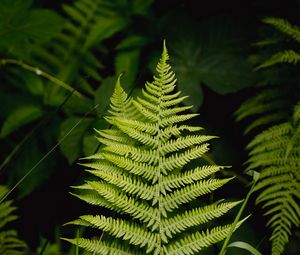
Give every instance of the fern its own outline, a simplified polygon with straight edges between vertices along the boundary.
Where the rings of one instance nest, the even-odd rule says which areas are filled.
[[[279,63],[291,63],[296,64],[300,62],[300,54],[294,50],[292,49],[286,49],[288,50],[281,51],[276,53],[257,67],[256,68],[257,70],[263,68],[269,67]],[[300,28],[296,26],[291,25],[287,20],[271,17],[269,17],[264,19],[263,18],[263,22],[270,25],[274,26],[276,29],[285,34],[288,35],[288,38],[293,38],[296,42],[300,43]]]
[[[102,230],[105,234],[101,240],[94,240],[86,238],[65,239],[70,242],[88,251],[100,254],[167,254],[171,255],[188,254],[197,254],[201,250],[224,239],[231,229],[231,225],[217,226],[211,229],[205,229],[205,224],[218,218],[237,205],[240,202],[228,202],[220,201],[209,205],[193,207],[191,203],[200,196],[209,194],[232,179],[220,179],[209,177],[224,167],[213,165],[205,165],[194,168],[188,164],[194,160],[200,158],[209,150],[207,142],[214,137],[210,136],[192,134],[202,128],[180,124],[196,116],[196,114],[183,113],[191,107],[181,107],[176,105],[185,99],[180,96],[180,92],[174,92],[176,87],[176,80],[170,66],[167,62],[169,57],[164,44],[162,56],[156,68],[157,72],[153,82],[147,82],[142,97],[133,100],[127,97],[118,80],[111,101],[111,115],[105,119],[113,126],[108,130],[98,131],[100,142],[104,145],[97,154],[90,157],[91,162],[85,163],[88,171],[98,178],[76,188],[83,191],[77,196],[88,203],[106,208],[115,212],[113,217],[102,215],[85,215],[69,223],[76,225],[89,227]]]
[[[296,26],[290,24],[287,20],[273,17],[268,17],[263,19],[263,22],[267,24],[271,25],[277,29],[278,30],[287,35],[295,40],[300,43],[300,28]]]
[[[250,150],[248,163],[249,163],[248,169],[263,169],[255,190],[260,192],[257,198],[256,202],[262,204],[267,210],[265,214],[271,217],[268,222],[273,231],[270,239],[272,242],[272,255],[278,255],[283,253],[285,244],[288,243],[291,230],[293,226],[299,226],[300,222],[300,208],[298,202],[300,191],[300,174],[299,170],[300,160],[300,146],[299,103],[295,110],[294,117],[292,121],[273,126],[255,137],[248,147]]]
[[[12,214],[15,210],[16,208],[12,206],[12,201],[7,201],[0,203],[0,255],[20,255],[25,254],[26,244],[18,238],[17,233],[15,230],[9,230],[5,229],[6,225],[10,222],[16,220],[17,216]],[[4,186],[0,186],[0,200],[7,192],[7,188]]]
[[[297,99],[298,95],[294,92],[294,87],[286,85],[286,87],[283,91],[281,88],[281,84],[265,84],[267,85],[257,86],[257,91],[256,95],[246,100],[235,113],[236,119],[237,121],[241,121],[248,118],[252,118],[253,120],[246,128],[244,132],[246,134],[254,130],[261,130],[272,125],[277,124],[283,121],[287,121],[292,111],[293,104]]]
[[[285,63],[296,64],[300,62],[300,54],[290,49],[291,50],[286,50],[275,54],[269,59],[267,60],[256,68],[257,70],[263,68],[269,67],[279,63]]]
[[[98,73],[103,67],[102,62],[95,55],[103,56],[107,50],[102,44],[103,40],[110,37],[122,29],[127,25],[127,20],[121,16],[119,3],[115,3],[105,0],[78,0],[70,5],[63,5],[63,9],[67,16],[63,29],[55,38],[45,45],[37,45],[32,49],[30,62],[35,64],[43,69],[55,74],[55,76],[61,80],[72,84],[76,88],[93,97],[95,92],[92,84],[99,84],[102,80],[102,76]],[[54,100],[50,98],[57,96],[57,88],[53,89],[51,85],[48,93],[49,95],[48,100]]]
[[[294,80],[285,77],[285,83],[270,84],[267,82],[259,88],[257,95],[247,100],[236,112],[237,120],[242,120],[246,118],[252,118],[254,119],[246,129],[246,133],[255,129],[260,131],[248,145],[247,148],[249,151],[248,170],[256,170],[260,171],[260,178],[255,188],[258,194],[256,201],[257,204],[261,204],[266,211],[265,215],[270,217],[267,225],[273,230],[270,238],[272,245],[272,255],[279,255],[283,253],[285,245],[287,244],[292,233],[293,227],[299,226],[300,220],[300,208],[298,204],[300,189],[299,154],[300,150],[299,135],[300,130],[299,113],[299,88]],[[284,50],[277,53],[257,67],[256,70],[273,66],[279,63],[298,63],[300,59],[298,53],[293,50]],[[299,28],[291,25],[285,20],[273,18],[268,18],[263,21],[272,25],[280,31],[299,42],[300,37]]]

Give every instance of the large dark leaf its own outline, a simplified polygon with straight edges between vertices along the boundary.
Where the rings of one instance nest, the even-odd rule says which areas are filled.
[[[83,139],[86,131],[90,125],[92,121],[91,119],[85,119],[81,120],[80,118],[76,117],[71,117],[67,119],[61,124],[60,129],[59,139],[64,139],[60,146],[60,149],[62,153],[68,160],[69,164],[73,163],[82,155]],[[81,122],[78,124],[79,120]]]
[[[31,138],[29,142],[22,149],[18,155],[13,162],[12,167],[8,172],[9,185],[10,183],[11,187],[24,177],[42,158],[46,152],[43,151],[41,145],[38,141],[38,138]],[[53,160],[54,155],[52,155],[47,158],[40,164],[36,166],[32,172],[28,175],[18,187],[18,197],[20,198],[24,197],[28,195],[41,186],[47,181],[54,170],[54,164],[55,160]]]
[[[103,117],[107,111],[110,103],[110,98],[113,93],[117,79],[116,77],[109,77],[104,80],[103,81],[101,85],[97,90],[95,96],[95,105],[98,105],[97,110],[97,114],[101,117]]]
[[[202,91],[200,87],[203,84],[219,94],[226,94],[235,92],[252,85],[255,83],[255,77],[251,66],[247,61],[248,50],[250,43],[247,43],[250,36],[247,32],[247,26],[242,21],[238,25],[233,19],[226,17],[219,17],[207,19],[201,22],[195,21],[188,17],[183,15],[179,16],[175,13],[167,17],[162,24],[167,35],[167,43],[170,49],[171,59],[176,73],[178,77],[178,87],[184,94],[193,95],[186,103],[194,105],[194,110],[196,110],[202,105]],[[195,93],[199,94],[196,97]]]
[[[124,74],[122,77],[123,82],[122,83],[124,87],[131,88],[135,85],[134,84],[138,70],[140,54],[141,53],[141,49],[147,42],[145,37],[139,36],[129,36],[120,42],[116,47],[117,53],[115,60],[115,64],[116,74]]]
[[[35,41],[44,41],[49,39],[61,29],[63,20],[58,14],[52,11],[40,9],[32,10],[30,9],[32,0],[0,0],[0,38],[1,36],[0,45],[0,49],[5,48],[11,52],[25,54],[20,51],[30,42]]]
[[[3,124],[1,129],[0,138],[6,137],[8,135],[18,129],[24,125],[29,123],[39,118],[43,115],[43,111],[39,105],[29,104],[25,104],[27,105],[22,105],[17,108],[13,111],[10,114],[6,119]]]

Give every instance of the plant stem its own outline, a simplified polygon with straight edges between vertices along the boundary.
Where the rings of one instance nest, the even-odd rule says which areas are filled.
[[[221,250],[219,254],[220,255],[225,255],[226,250],[230,239],[242,214],[249,199],[251,194],[252,194],[254,188],[257,180],[254,180],[250,190],[247,194],[247,195],[233,223],[229,233],[226,238],[224,242]]]
[[[82,94],[72,87],[66,83],[56,78],[48,73],[43,71],[36,67],[34,67],[21,61],[22,60],[10,59],[0,59],[0,65],[4,65],[11,64],[17,65],[25,69],[34,73],[39,76],[41,76],[59,86],[71,92],[75,95],[79,97],[82,97]]]

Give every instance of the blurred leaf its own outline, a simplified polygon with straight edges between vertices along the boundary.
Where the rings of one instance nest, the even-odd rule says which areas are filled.
[[[149,8],[154,1],[155,0],[133,0],[132,2],[133,8],[133,12],[134,14],[145,15],[149,10]]]
[[[119,17],[108,18],[106,17],[98,17],[97,20],[96,24],[94,24],[89,35],[88,36],[85,43],[84,48],[89,48],[93,46],[94,46],[101,41],[110,37],[124,28],[127,24],[125,20],[123,18]]]
[[[124,87],[130,88],[134,86],[134,82],[138,71],[139,59],[141,51],[141,47],[146,44],[146,38],[139,36],[129,36],[123,40],[118,44],[116,48],[117,50],[117,54],[115,60],[115,64],[116,74],[124,73],[123,77],[123,83]]]
[[[254,84],[253,73],[251,66],[246,62],[246,60],[238,56],[232,55],[223,55],[219,54],[214,56],[213,55],[203,59],[199,63],[199,78],[210,88],[216,92],[220,94],[226,94],[236,92],[242,89],[250,86]]]
[[[44,90],[44,86],[43,82],[40,77],[35,74],[28,72],[23,72],[22,75],[22,77],[25,82],[25,84],[32,95],[41,96],[43,95]]]
[[[17,108],[13,111],[10,114],[5,120],[1,130],[0,137],[1,138],[5,137],[11,133],[18,129],[24,125],[29,123],[37,119],[42,116],[43,112],[40,106],[31,104],[27,104],[29,105],[22,105]]]
[[[31,41],[44,41],[50,38],[60,30],[62,26],[63,20],[58,14],[52,11],[48,10],[38,9],[34,10],[30,10],[32,0],[0,0],[0,33],[1,39],[0,44],[0,48],[3,47],[7,49],[11,52],[15,50],[19,53],[18,47],[24,49],[24,44],[27,44]]]
[[[95,135],[85,135],[83,139],[83,152],[84,156],[87,156],[92,154],[96,152],[97,146],[98,148],[99,143],[96,138]]]
[[[136,35],[131,35],[122,40],[116,47],[117,50],[129,50],[131,49],[143,47],[147,42],[147,39],[145,37]]]
[[[97,90],[95,96],[95,105],[99,105],[98,109],[97,107],[97,112],[98,116],[104,117],[102,116],[105,115],[110,104],[110,98],[112,95],[115,87],[116,79],[117,81],[116,77],[109,77],[105,79],[104,79],[101,85]]]
[[[251,254],[256,255],[263,255],[260,252],[251,245],[248,243],[240,241],[235,241],[237,242],[234,242],[228,245],[227,247],[233,247],[243,249],[249,251]]]
[[[0,116],[5,118],[16,109],[23,106],[24,105],[28,104],[32,104],[32,99],[30,96],[26,97],[25,97],[21,94],[16,94],[12,92],[9,92],[4,90],[0,90],[0,97],[1,107]]]
[[[65,112],[66,113],[70,115],[73,114],[84,114],[89,111],[93,108],[93,100],[87,97],[83,96],[82,96],[79,98],[73,95],[67,100],[68,101],[64,104],[63,108]],[[60,104],[62,103],[61,101]]]
[[[83,143],[83,138],[85,134],[86,131],[90,125],[92,121],[93,120],[87,119],[83,119],[80,123],[63,141],[60,145],[60,149],[62,153],[67,159],[70,165],[74,163],[82,154],[81,147],[82,149]],[[59,139],[61,139],[78,123],[81,119],[77,117],[71,117],[62,122],[60,129]]]
[[[98,118],[100,119],[95,119],[91,125],[91,128],[88,130],[87,131],[83,139],[83,152],[85,156],[91,155],[95,153],[100,144],[96,137],[98,136],[94,130],[95,129],[100,130],[108,128],[109,124],[103,119],[105,118]]]
[[[22,32],[28,35],[28,37],[33,39],[37,41],[45,41],[49,39],[54,35],[58,33],[62,27],[63,23],[63,18],[53,11],[40,9],[37,9],[30,12],[27,18],[26,28],[25,32],[24,29]]]
[[[15,184],[29,172],[32,168],[44,155],[39,145],[38,138],[32,138],[26,145],[18,156],[16,160],[14,160],[11,171],[8,171],[8,175],[9,183],[11,186]],[[22,198],[28,195],[43,184],[47,180],[48,180],[54,169],[53,165],[54,165],[55,160],[48,158],[36,167],[34,171],[18,186],[18,197]]]
[[[217,17],[207,19],[201,22],[197,22],[188,17],[181,14],[175,15],[175,13],[166,18],[163,22],[164,29],[167,34],[167,44],[169,44],[171,58],[176,73],[178,77],[178,84],[179,88],[184,94],[193,95],[202,91],[198,88],[200,84],[204,84],[219,94],[226,94],[235,92],[252,85],[255,83],[255,77],[251,66],[247,61],[247,48],[249,44],[247,42],[249,35],[245,34],[247,26],[244,27],[243,24],[237,24],[233,19],[226,17]],[[195,105],[194,110],[196,110],[200,107],[202,102],[196,96],[192,96],[186,103]],[[199,98],[203,97],[200,94]]]

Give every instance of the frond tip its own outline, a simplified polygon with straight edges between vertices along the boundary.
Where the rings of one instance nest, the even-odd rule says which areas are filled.
[[[203,129],[182,123],[198,115],[188,112],[190,107],[178,106],[186,97],[180,97],[180,92],[176,91],[176,78],[168,62],[169,57],[164,40],[162,54],[156,68],[156,72],[152,82],[147,82],[142,96],[135,99],[129,98],[122,88],[118,78],[114,93],[111,99],[111,116],[104,118],[112,125],[111,129],[98,131],[99,136],[98,140],[103,145],[97,154],[86,158],[91,161],[83,164],[89,173],[94,175],[95,179],[77,188],[83,192],[76,196],[90,204],[103,207],[114,212],[114,218],[101,215],[84,215],[70,224],[99,229],[105,233],[102,240],[98,242],[87,238],[64,239],[88,251],[103,254],[118,254],[189,255],[196,254],[200,250],[224,239],[229,232],[230,226],[216,226],[209,230],[198,232],[193,230],[201,228],[208,222],[213,224],[213,220],[225,214],[239,203],[222,201],[209,205],[202,206],[207,203],[206,196],[232,179],[216,179],[209,176],[224,168],[222,166],[199,164],[200,160],[209,149],[209,141],[216,137],[196,133]],[[197,202],[199,197],[203,198],[201,205]],[[185,206],[192,208],[184,211]]]

